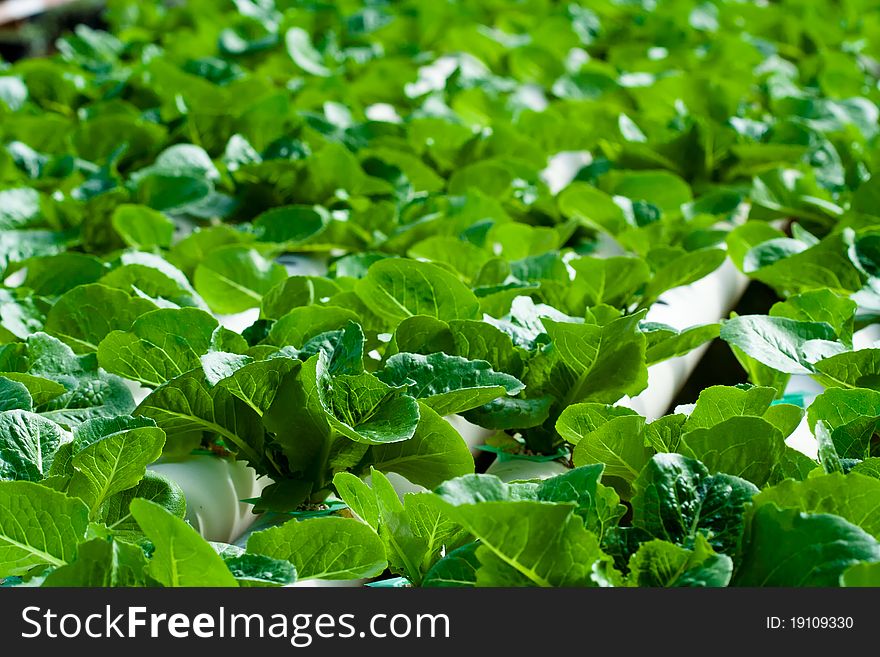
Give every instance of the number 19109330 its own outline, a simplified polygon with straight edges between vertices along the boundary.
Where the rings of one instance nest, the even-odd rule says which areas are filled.
[[[789,617],[767,616],[765,622],[766,629],[775,630],[783,630],[787,629],[802,630],[810,630],[814,629],[825,630],[844,630],[853,629],[854,625],[854,621],[853,617],[847,616],[793,616]]]

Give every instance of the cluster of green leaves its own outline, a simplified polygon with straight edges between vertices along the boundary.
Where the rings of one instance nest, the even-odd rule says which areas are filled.
[[[865,408],[880,409],[874,391],[831,389],[818,397],[808,413],[821,447],[817,462],[784,444],[805,413],[795,405],[773,403],[774,388],[721,386],[706,389],[689,412],[665,416],[650,423],[625,409],[594,403],[572,404],[559,420],[559,430],[574,446],[574,469],[543,481],[506,483],[494,476],[472,474],[448,478],[433,491],[400,496],[383,472],[373,468],[368,483],[351,472],[337,471],[332,482],[346,509],[307,519],[296,518],[250,535],[246,548],[206,542],[182,519],[185,503],[177,486],[145,469],[162,451],[165,433],[149,418],[128,416],[87,420],[71,434],[41,415],[21,409],[0,413],[4,439],[0,449],[0,577],[26,577],[30,586],[279,586],[300,580],[369,578],[389,569],[416,586],[795,586],[878,585],[880,557],[880,458],[871,442],[880,414],[866,421]]]
[[[860,583],[876,577],[876,528],[867,525],[877,502],[878,350],[853,348],[853,334],[880,314],[880,216],[875,206],[880,15],[868,0],[747,4],[732,0],[569,3],[486,0],[304,3],[292,0],[156,2],[109,1],[106,31],[82,27],[59,40],[55,57],[0,64],[0,491],[0,575],[49,584],[191,585],[288,584],[299,578],[370,578],[388,567],[415,585],[782,585]],[[273,480],[255,507],[284,514],[338,495],[356,517],[296,518],[252,536],[246,549],[205,543],[184,521],[180,489],[146,469],[155,459],[182,457],[199,447],[239,459]],[[731,345],[755,387],[706,389],[691,411],[648,421],[616,403],[647,388],[649,366],[686,353],[719,336]],[[681,329],[645,320],[665,292],[709,276],[729,255],[742,272],[773,287],[783,299],[767,314]],[[444,416],[459,415],[492,432],[495,449],[559,459],[574,469],[546,482],[506,484],[475,472],[469,448]],[[810,374],[829,389],[810,407],[807,420],[819,443],[818,462],[785,445],[804,412],[775,400],[792,374]],[[433,491],[397,499],[390,472]],[[239,334],[224,317],[245,312],[252,323]],[[571,160],[571,176],[554,173]]]

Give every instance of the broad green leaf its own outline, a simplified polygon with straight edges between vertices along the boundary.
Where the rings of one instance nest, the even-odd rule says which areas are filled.
[[[479,303],[473,292],[452,274],[434,264],[392,258],[379,261],[370,266],[366,277],[357,282],[355,290],[362,301],[374,312],[389,322],[396,324],[402,320],[415,315],[424,315],[443,320],[464,319],[477,319],[479,315]]]
[[[476,554],[480,564],[477,574],[477,586],[597,586],[599,574],[610,568],[610,559],[600,549],[596,535],[584,528],[583,521],[574,513],[575,505],[522,500],[518,501],[485,501],[474,504],[462,504],[448,499],[442,486],[437,492],[446,502],[452,518],[461,524],[481,542]]]
[[[485,361],[467,359],[438,352],[427,356],[409,353],[396,354],[387,360],[385,368],[376,375],[384,382],[393,386],[404,386],[409,394],[425,403],[441,415],[463,412],[475,408],[502,396],[516,394],[523,390],[523,384],[513,376],[492,370],[490,364]]]
[[[616,418],[637,415],[633,410],[626,407],[595,403],[579,403],[570,406],[563,410],[556,424],[556,429],[565,440],[574,445],[578,444],[583,437],[595,431],[604,424]]]
[[[467,538],[467,533],[447,516],[444,505],[437,497],[430,494],[405,494],[402,504],[388,479],[382,473],[373,469],[371,474],[372,486],[360,485],[348,479],[353,476],[343,472],[334,477],[334,483],[345,501],[375,529],[384,542],[390,569],[405,576],[414,584],[418,585],[425,574],[446,549],[454,549]]]
[[[146,499],[159,505],[177,518],[185,518],[186,502],[183,491],[176,483],[157,473],[148,470],[137,485],[106,499],[99,511],[98,516],[104,525],[123,540],[136,543],[142,536],[140,528],[131,513],[130,504],[133,499]]]
[[[467,444],[451,425],[423,402],[419,402],[419,421],[412,439],[399,442],[371,446],[373,467],[380,472],[396,472],[416,484],[432,489],[450,479],[474,472],[474,461]]]
[[[677,454],[657,454],[649,461],[634,484],[635,494],[632,500],[633,510],[633,526],[644,530],[652,536],[691,549],[700,533],[718,552],[729,553],[735,551],[743,526],[743,513],[747,504],[758,491],[757,487],[745,480],[725,474],[712,474],[699,462]]]
[[[607,258],[584,257],[573,260],[569,264],[577,272],[570,292],[570,302],[573,308],[579,306],[591,307],[603,303],[614,305],[625,305],[642,287],[650,278],[650,269],[643,259],[627,256],[615,256]]]
[[[106,264],[96,257],[74,252],[68,252],[50,256],[33,258],[27,261],[27,270],[24,284],[38,295],[52,297],[59,296],[78,286],[97,282],[105,272]],[[58,271],[64,271],[64,277],[58,277]]]
[[[147,582],[146,573],[147,559],[141,548],[130,544],[113,540],[108,541],[101,538],[95,538],[78,545],[76,560],[55,570],[48,575],[41,586],[46,587],[81,587],[96,588],[145,586]]]
[[[330,218],[326,210],[319,207],[293,205],[273,208],[261,214],[255,218],[253,224],[260,241],[280,243],[285,244],[288,249],[295,250],[298,246],[319,234],[327,228]]]
[[[741,349],[747,354],[762,363],[782,372],[794,374],[809,374],[813,369],[813,363],[824,356],[843,351],[843,346],[835,342],[836,336],[832,327],[825,322],[810,322],[793,320],[783,317],[773,317],[757,315],[735,317],[723,323],[720,334],[721,339]]]
[[[165,587],[237,587],[238,583],[221,558],[213,549],[191,526],[156,503],[143,499],[133,499],[130,504],[131,513],[143,531],[155,547],[148,569],[149,574]]]
[[[227,390],[233,395],[244,402],[260,416],[264,414],[274,401],[283,380],[300,365],[299,361],[290,358],[278,357],[262,361],[248,362],[233,369],[227,368],[221,371],[213,370],[213,376],[208,376],[208,382]],[[202,358],[205,364],[209,357],[220,355],[233,356],[215,352]]]
[[[308,340],[326,332],[343,328],[350,322],[359,322],[359,316],[350,309],[333,306],[312,306],[296,307],[278,319],[273,325],[265,342],[281,347],[288,346],[303,348]]]
[[[851,566],[844,571],[840,578],[840,585],[847,587],[870,587],[875,588],[880,586],[880,562],[874,562],[872,563],[859,563]]]
[[[72,466],[75,471],[70,482],[68,493],[81,499],[88,505],[93,519],[105,500],[138,484],[146,472],[146,467],[161,455],[165,439],[165,433],[146,418],[117,418],[113,423],[102,420],[91,420],[79,426],[73,444]]]
[[[794,320],[820,323],[824,322],[832,327],[838,339],[848,346],[852,346],[853,322],[856,309],[856,303],[850,299],[839,295],[827,289],[820,289],[809,291],[790,297],[783,302],[777,302],[770,310],[770,316],[784,317]]]
[[[224,388],[210,387],[206,381],[202,369],[197,369],[175,378],[159,387],[143,400],[134,414],[152,418],[167,435],[167,446],[171,447],[176,440],[185,438],[189,433],[206,431],[217,434],[224,439],[228,448],[237,453],[238,457],[258,468],[263,461],[262,450],[264,431],[255,411]]]
[[[625,394],[635,395],[647,386],[647,369],[644,362],[645,338],[637,327],[643,315],[638,313],[617,319],[605,325],[564,323],[548,319],[543,320],[552,341],[531,364],[533,368],[525,384],[556,395],[564,407],[579,401],[615,402]]]
[[[145,299],[134,297],[122,291],[98,284],[90,284],[74,288],[59,298],[48,314],[46,324],[46,331],[68,344],[78,353],[88,353],[96,351],[101,340],[114,330],[127,330],[138,317],[156,309],[156,305]]]
[[[745,479],[759,486],[763,486],[770,481],[786,447],[781,431],[762,418],[743,416],[736,416],[728,419],[710,428],[698,428],[683,434],[684,454],[700,461],[713,473],[725,473]]]
[[[852,472],[846,475],[835,473],[813,477],[800,481],[787,480],[764,490],[753,498],[754,505],[758,508],[762,505],[772,503],[782,509],[792,508],[808,513],[826,513],[839,516],[858,526],[876,538],[880,535],[880,507],[875,503],[880,493],[880,480]]]
[[[184,273],[159,256],[151,253],[128,251],[120,255],[118,265],[99,279],[98,283],[125,291],[135,296],[148,298],[160,307],[192,307],[208,310],[206,303],[196,292]]]
[[[720,336],[720,324],[707,324],[693,327],[680,331],[671,328],[651,331],[646,332],[646,363],[650,365],[691,352],[695,348]]]
[[[277,284],[264,295],[261,304],[261,315],[266,318],[278,319],[295,308],[316,304],[341,292],[341,288],[332,280],[318,276],[291,276],[285,280]]]
[[[701,391],[693,411],[689,415],[683,427],[685,431],[689,431],[700,428],[710,428],[734,417],[745,416],[761,417],[768,411],[776,394],[774,389],[767,387],[750,387],[746,388],[723,386],[712,386]]]
[[[167,248],[171,246],[174,230],[174,223],[164,215],[148,207],[126,204],[116,206],[111,219],[113,227],[127,245],[140,250],[150,250],[154,248]]]
[[[138,382],[149,387],[156,387],[200,365],[200,356],[210,349],[214,332],[218,325],[217,320],[204,311],[193,308],[167,309],[153,310],[138,317],[127,330],[112,331],[99,343],[97,351],[99,365],[107,371]]]
[[[607,232],[614,235],[620,232],[626,225],[626,220],[622,209],[616,204],[611,196],[596,188],[583,182],[575,181],[564,189],[558,196],[558,201],[560,209],[565,216],[574,218],[590,226]]]
[[[865,388],[880,390],[880,349],[870,348],[849,352],[841,353],[822,359],[815,363],[816,377],[818,381],[828,387],[857,388]]]
[[[399,388],[389,386],[369,373],[354,375],[338,375],[329,380],[329,372],[323,377],[319,369],[319,380],[318,397],[331,427],[336,431],[357,442],[376,444],[393,443],[410,439],[414,435],[419,419],[419,409],[417,401]],[[326,368],[326,359],[322,352],[319,356],[321,367]]]
[[[606,476],[620,478],[630,485],[637,477],[642,469],[652,456],[653,450],[645,444],[644,429],[644,418],[636,415],[625,415],[610,420],[582,437],[577,444],[572,455],[572,460],[575,466],[581,466],[598,463],[604,464]],[[617,487],[621,495],[629,496],[629,485]]]
[[[733,570],[733,562],[727,555],[715,553],[702,535],[698,535],[694,549],[687,549],[662,540],[655,539],[642,544],[636,553],[631,557],[628,565],[630,571],[629,580],[634,586],[647,587],[724,587],[729,583]]]
[[[384,544],[372,528],[356,520],[335,517],[305,520],[292,520],[281,526],[254,533],[248,538],[247,552],[290,561],[295,567],[299,580],[318,579],[336,580],[372,577],[381,573],[387,566]]]
[[[795,509],[780,510],[772,503],[759,508],[752,517],[743,542],[742,557],[732,582],[736,586],[822,587],[838,585],[840,577],[849,567],[863,561],[880,561],[880,543],[860,528],[835,515],[802,513]]]
[[[213,544],[218,553],[224,561],[227,567],[242,587],[259,587],[282,586],[293,584],[297,578],[295,567],[289,561],[271,558],[263,555],[249,554],[243,548],[226,544]]]
[[[809,425],[813,430],[821,420],[831,432],[830,436],[836,451],[841,457],[863,459],[870,455],[870,446],[880,420],[880,392],[864,389],[830,388],[815,398],[807,412]]]
[[[0,412],[12,410],[16,410],[33,411],[34,401],[27,387],[22,383],[6,377],[0,377]]]
[[[0,577],[25,575],[32,567],[46,565],[61,567],[74,560],[78,543],[84,540],[88,521],[88,511],[83,502],[35,483],[24,481],[0,482]]]
[[[195,287],[198,292],[215,312],[227,314],[238,313],[253,307],[259,307],[264,294],[287,277],[286,271],[283,266],[268,260],[254,250],[243,246],[234,245],[219,248],[210,252],[195,269],[194,278]]]
[[[476,587],[477,571],[480,567],[480,563],[475,553],[479,547],[479,543],[473,542],[460,547],[446,555],[443,559],[439,560],[426,574],[420,586],[424,587]]]
[[[13,410],[0,413],[0,480],[24,480],[37,482],[47,476],[57,452],[61,445],[69,441],[70,437],[59,425],[39,415],[27,411]]]

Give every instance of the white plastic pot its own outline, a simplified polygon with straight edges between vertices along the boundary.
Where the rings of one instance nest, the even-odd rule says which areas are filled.
[[[258,516],[252,512],[253,506],[239,500],[259,497],[263,489],[273,482],[265,477],[259,478],[252,468],[241,462],[206,454],[190,456],[180,460],[160,461],[151,465],[149,469],[170,478],[181,487],[186,497],[186,518],[206,540],[227,543],[232,543],[251,526]]]

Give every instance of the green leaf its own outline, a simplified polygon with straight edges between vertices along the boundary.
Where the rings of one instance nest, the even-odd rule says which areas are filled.
[[[843,465],[838,454],[830,433],[826,424],[821,420],[816,423],[814,432],[817,444],[818,457],[821,464],[826,473],[844,473]]]
[[[649,587],[727,587],[733,571],[733,561],[726,555],[715,554],[704,538],[699,534],[695,547],[691,550],[657,539],[643,543],[629,561],[629,580],[634,586]]]
[[[234,245],[219,248],[210,252],[195,269],[194,278],[195,288],[215,312],[226,314],[238,313],[253,307],[259,307],[263,296],[275,285],[286,279],[286,269],[281,265],[267,260],[256,251],[243,246]]]
[[[130,511],[143,531],[155,547],[148,569],[149,574],[165,587],[237,587],[238,583],[221,558],[211,547],[191,526],[156,503],[143,499],[133,499],[130,504]]]
[[[762,418],[743,416],[736,416],[728,419],[710,428],[701,428],[690,431],[683,435],[684,453],[699,460],[712,472],[722,472],[740,477],[760,486],[764,486],[771,478],[782,457],[785,447],[784,438],[781,431]]]
[[[432,489],[449,479],[474,472],[474,461],[467,444],[450,424],[423,402],[419,402],[419,421],[412,439],[400,442],[371,446],[373,467],[380,472],[396,472],[416,484]]]
[[[605,465],[606,476],[619,478],[628,484],[632,483],[651,457],[653,450],[646,446],[644,435],[644,418],[636,415],[625,415],[611,419],[592,431],[583,435],[576,445],[572,455],[572,462],[577,466],[600,463]],[[621,495],[628,494],[628,486],[618,489]]]
[[[781,317],[772,317],[757,315],[735,317],[722,323],[720,335],[721,339],[741,349],[751,357],[768,366],[783,372],[793,374],[807,374],[813,371],[813,363],[824,355],[841,351],[843,346],[835,342],[836,336],[831,326],[823,322],[804,322]]]
[[[378,535],[368,526],[356,520],[336,517],[327,517],[307,520],[292,520],[281,526],[254,533],[249,537],[247,546],[248,552],[286,560],[293,564],[300,580],[317,579],[338,580],[374,577],[387,567],[384,545]]]
[[[840,578],[840,585],[847,587],[871,587],[875,588],[880,586],[880,562],[872,563],[859,563],[849,567],[842,574]]]
[[[355,291],[363,302],[375,313],[394,325],[413,315],[424,315],[443,320],[464,319],[477,319],[479,315],[479,302],[472,292],[456,276],[433,264],[393,258],[372,263],[366,276],[356,284]]]
[[[828,324],[843,343],[851,347],[853,331],[853,321],[857,306],[855,302],[848,298],[837,294],[827,289],[820,289],[809,291],[790,297],[783,302],[777,302],[770,310],[770,316],[785,317],[793,320]]]
[[[308,32],[298,27],[292,27],[285,34],[285,42],[287,51],[294,63],[301,69],[307,73],[315,76],[324,77],[331,75],[331,71],[323,64],[321,55],[313,46]]]
[[[794,509],[781,510],[770,503],[759,508],[752,517],[743,542],[742,558],[732,582],[734,586],[824,587],[837,586],[841,575],[850,567],[861,561],[880,561],[880,543],[861,529],[835,515],[802,513]]]
[[[852,472],[848,474],[835,473],[809,478],[803,481],[787,480],[764,490],[752,499],[757,509],[764,504],[772,503],[782,509],[792,508],[809,513],[826,513],[839,516],[864,530],[876,538],[880,535],[880,509],[874,501],[880,491],[880,480]]]
[[[485,361],[467,359],[438,352],[426,356],[412,353],[399,353],[388,359],[384,369],[376,374],[380,379],[391,386],[404,386],[409,394],[421,400],[442,416],[472,409],[505,395],[514,395],[523,390],[524,385],[513,376],[492,370],[490,364]]]
[[[372,487],[352,480],[353,475],[346,473],[338,473],[333,480],[343,499],[362,517],[367,516],[369,525],[377,530],[384,543],[390,569],[407,577],[413,584],[418,585],[427,571],[441,556],[445,550],[455,548],[466,539],[467,535],[458,524],[448,518],[444,506],[437,497],[430,494],[405,494],[402,504],[388,479],[375,469],[371,472]]]
[[[589,307],[604,303],[616,306],[623,306],[643,287],[650,277],[650,269],[643,259],[627,256],[614,256],[606,258],[583,257],[573,260],[568,264],[577,272],[570,293],[570,303],[572,308],[585,306]]]
[[[69,435],[57,424],[36,414],[27,411],[13,410],[0,413],[0,480],[16,480],[39,481],[47,476],[57,452],[61,445],[70,440]]]
[[[331,306],[304,306],[293,309],[278,319],[272,326],[265,342],[279,347],[290,346],[303,349],[307,341],[321,334],[344,327],[350,322],[358,323],[359,319],[357,314],[346,308]]]
[[[842,353],[822,359],[815,363],[816,379],[821,383],[829,387],[860,388],[880,389],[880,349],[871,348]]]
[[[0,412],[12,410],[20,410],[29,411],[33,410],[34,401],[26,386],[19,382],[6,377],[0,377]]]
[[[213,378],[209,376],[207,381],[227,390],[233,395],[244,402],[260,416],[267,411],[275,399],[284,378],[300,366],[300,362],[291,358],[277,357],[262,361],[248,362],[232,370],[214,371]],[[218,351],[203,357],[203,362],[212,356],[220,355]],[[222,354],[226,356],[233,356],[228,354]]]
[[[147,559],[144,553],[139,547],[113,540],[109,541],[99,538],[95,538],[79,545],[76,558],[73,562],[50,573],[43,582],[42,587],[86,587],[90,588],[123,587],[134,587],[146,585],[146,575]]]
[[[646,332],[646,364],[651,365],[672,358],[687,354],[697,347],[718,337],[720,333],[720,324],[706,324],[678,331],[670,327]]]
[[[616,319],[605,325],[565,323],[549,319],[542,320],[552,341],[551,345],[542,350],[540,356],[532,361],[532,370],[526,380],[526,386],[534,386],[542,392],[550,392],[560,399],[563,407],[579,401],[593,401],[613,403],[625,394],[635,395],[647,386],[647,369],[644,361],[645,337],[638,329],[638,323],[643,317],[642,312]]]
[[[293,584],[297,578],[296,569],[290,562],[261,555],[249,554],[242,548],[233,545],[221,544],[214,544],[214,546],[230,571],[242,587],[257,587],[282,586]]]
[[[111,218],[113,227],[127,245],[140,250],[150,250],[156,248],[167,248],[171,246],[174,230],[174,223],[163,214],[148,207],[128,204],[123,204],[116,207]]]
[[[726,253],[719,249],[709,248],[686,253],[675,259],[655,272],[645,289],[641,303],[641,307],[646,307],[655,301],[666,291],[674,288],[692,283],[708,275],[720,266],[726,258]]]
[[[389,386],[369,373],[354,375],[338,375],[333,377],[331,385],[326,388],[322,385],[318,390],[318,397],[331,427],[354,441],[377,445],[407,440],[413,437],[419,420],[419,409],[417,401],[399,388]],[[320,371],[328,366],[322,351],[318,373],[319,381],[323,384],[327,380]]]
[[[579,181],[575,181],[564,189],[558,196],[558,201],[561,212],[566,216],[574,218],[590,226],[614,235],[618,234],[626,225],[626,220],[622,209],[616,204],[611,196],[593,186]]]
[[[330,218],[328,213],[318,206],[309,206],[293,205],[273,208],[259,215],[252,223],[260,241],[284,244],[287,249],[293,250],[325,230],[329,224]]]
[[[205,311],[193,308],[167,309],[153,310],[138,317],[128,329],[109,333],[100,343],[97,350],[98,362],[107,371],[138,382],[149,387],[156,387],[200,365],[200,356],[211,348],[214,332],[218,325],[218,321]]]
[[[689,431],[701,428],[708,429],[734,417],[745,416],[762,417],[768,410],[777,393],[773,388],[756,386],[747,388],[723,386],[712,386],[701,391],[694,408],[688,417],[684,425],[684,430]]]
[[[823,421],[830,432],[830,436],[836,451],[843,458],[866,459],[870,454],[871,443],[880,421],[880,392],[864,389],[830,388],[816,397],[809,407],[807,413],[809,425],[814,431],[818,421]]]
[[[480,563],[476,555],[479,543],[469,543],[454,550],[436,563],[432,567],[426,574],[421,583],[421,587],[475,587],[477,580],[477,571],[480,567]]]
[[[174,441],[194,432],[206,431],[217,434],[223,438],[228,448],[259,470],[263,461],[262,450],[264,431],[255,411],[224,388],[210,387],[205,380],[203,372],[197,369],[175,378],[159,387],[143,400],[134,414],[152,418],[167,435],[167,446],[173,446]]]
[[[47,317],[45,330],[68,344],[78,353],[88,353],[97,351],[100,342],[113,330],[128,330],[134,321],[144,314],[157,309],[155,304],[145,299],[131,296],[125,292],[98,284],[90,284],[77,287],[62,295],[49,312]]]
[[[88,511],[83,502],[35,483],[24,481],[0,482],[0,577],[24,575],[35,566],[49,565],[59,567],[74,560],[78,543],[84,539],[88,522]]]
[[[650,460],[634,484],[635,494],[632,500],[633,510],[633,526],[644,530],[654,537],[691,549],[700,535],[706,538],[713,548],[723,553],[734,552],[743,528],[743,513],[747,504],[758,491],[757,487],[745,480],[725,474],[710,474],[707,468],[699,462],[677,454],[657,454]]]
[[[185,518],[186,502],[183,491],[176,483],[157,473],[148,470],[137,485],[106,499],[99,510],[98,517],[104,525],[123,541],[136,542],[142,538],[142,533],[130,510],[131,501],[135,499],[146,499],[159,505],[177,518]]]
[[[72,464],[74,471],[68,490],[69,494],[80,498],[87,504],[94,519],[102,504],[110,497],[137,485],[146,473],[146,467],[160,456],[165,442],[165,433],[151,421],[144,418],[121,417],[113,420],[93,419],[79,426],[74,439]]]
[[[481,541],[476,553],[480,566],[477,573],[477,586],[597,586],[600,572],[610,567],[610,558],[602,553],[596,535],[585,529],[583,522],[575,513],[575,504],[557,504],[525,500],[513,501],[484,501],[474,504],[462,503],[455,498],[447,496],[442,485],[436,493],[448,504],[448,514]]]

